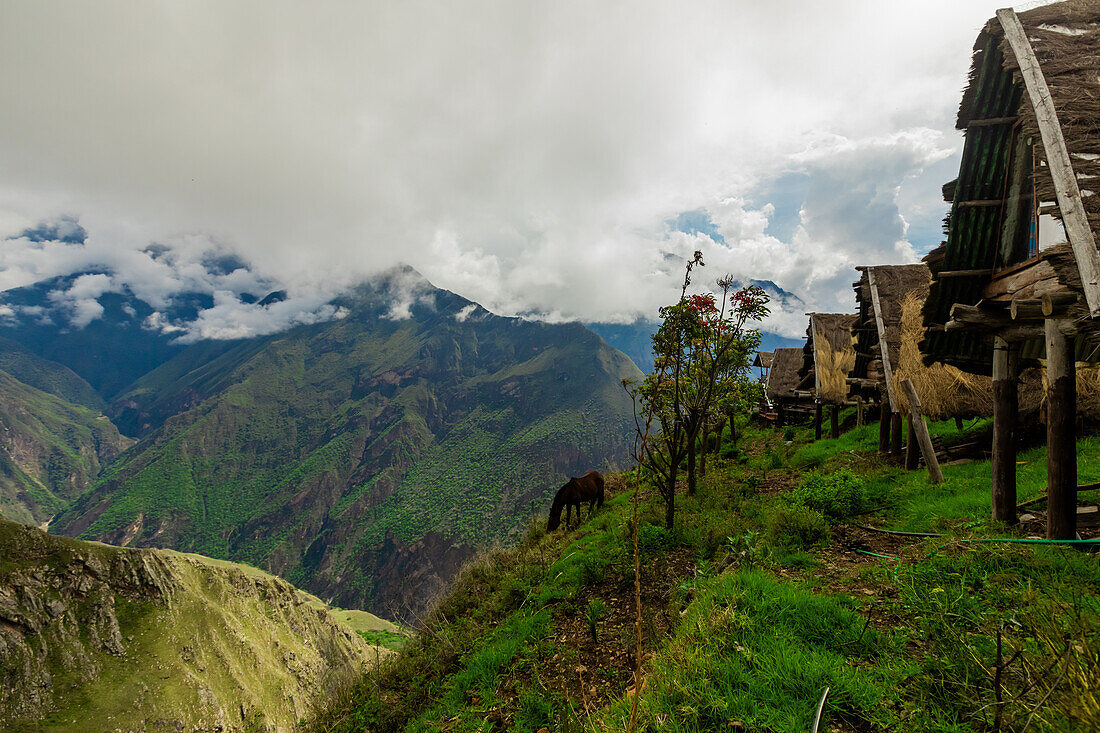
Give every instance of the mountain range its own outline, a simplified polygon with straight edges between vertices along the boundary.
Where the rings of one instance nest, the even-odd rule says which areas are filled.
[[[3,370],[10,379],[0,384],[27,413],[53,415],[69,404],[66,420],[43,420],[19,429],[42,445],[101,425],[105,431],[72,448],[86,467],[66,494],[43,498],[16,518],[37,523],[56,511],[49,531],[130,546],[167,547],[253,563],[341,605],[366,608],[394,618],[414,618],[448,583],[465,559],[489,543],[506,542],[569,476],[626,464],[633,430],[630,400],[619,382],[640,373],[631,361],[579,324],[550,324],[494,315],[462,297],[434,287],[409,268],[398,268],[333,300],[329,318],[263,336],[182,344],[172,331],[150,327],[153,312],[177,322],[210,306],[208,293],[177,296],[168,316],[121,287],[99,295],[97,317],[77,327],[55,294],[71,291],[81,273],[2,293]],[[275,291],[250,297],[257,309],[286,298]],[[29,467],[40,475],[48,486],[50,469]],[[18,422],[4,414],[5,428]]]

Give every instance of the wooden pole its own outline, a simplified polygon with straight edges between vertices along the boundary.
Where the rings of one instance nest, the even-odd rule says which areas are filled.
[[[999,337],[995,337],[994,342],[992,391],[993,395],[992,494],[992,519],[1012,525],[1017,523],[1016,507],[1017,495],[1016,470],[1016,441],[1015,437],[1018,415],[1017,355],[1019,350]]]
[[[1060,321],[1052,319],[1045,321],[1047,386],[1046,398],[1047,412],[1047,446],[1048,498],[1047,539],[1076,539],[1076,499],[1077,477],[1075,433],[1076,407],[1076,391],[1073,341],[1060,330]]]
[[[908,425],[906,447],[905,470],[916,470],[919,466],[919,450],[914,423],[911,417],[907,421]]]
[[[875,269],[871,267],[867,269],[868,283],[871,295],[876,327],[879,343],[883,374],[886,386],[889,405],[892,412],[898,412],[898,406],[894,391],[889,351],[885,336],[885,327],[875,274]]]
[[[902,432],[903,422],[901,414],[896,412],[891,415],[890,448],[890,454],[894,456],[900,456],[902,453]]]
[[[884,455],[889,453],[890,440],[891,412],[889,405],[886,400],[882,400],[879,405],[879,453]]]
[[[822,436],[822,414],[823,408],[821,403],[816,403],[815,408],[814,426],[815,434],[815,440],[820,440]]]
[[[932,483],[936,484],[945,482],[934,450],[928,430],[920,411],[921,407],[917,393],[910,380],[903,380],[901,385],[909,402],[910,412],[910,423],[916,433],[917,440],[924,458]]]
[[[839,414],[841,407],[838,403],[831,406],[830,419],[830,439],[838,439],[840,434],[839,427]]]

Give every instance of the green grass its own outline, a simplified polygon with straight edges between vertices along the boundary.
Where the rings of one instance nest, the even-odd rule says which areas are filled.
[[[1015,657],[1000,675],[1001,729],[1020,730],[1034,710],[1029,731],[1086,730],[1100,722],[1100,563],[1092,555],[1064,548],[969,541],[1019,535],[990,521],[989,461],[943,467],[947,483],[932,488],[924,471],[906,472],[877,456],[877,424],[811,444],[807,429],[797,429],[790,445],[770,431],[748,430],[740,451],[750,442],[770,444],[771,458],[712,462],[696,497],[678,496],[677,525],[671,533],[662,527],[663,507],[651,492],[642,500],[639,538],[645,587],[667,589],[667,608],[648,604],[644,618],[667,614],[676,621],[669,633],[657,633],[646,620],[646,651],[652,655],[640,699],[640,730],[702,731],[717,730],[806,731],[824,687],[831,688],[824,710],[826,725],[857,730],[986,732],[991,727],[997,698],[991,670],[997,666],[997,638],[1002,642],[1002,662]],[[574,533],[545,535],[537,524],[516,549],[491,552],[469,566],[412,643],[317,722],[318,730],[427,731],[442,720],[453,730],[622,730],[630,711],[629,675],[614,679],[612,696],[594,712],[556,688],[538,686],[554,659],[570,659],[577,651],[561,645],[556,629],[576,617],[610,646],[633,643],[604,632],[597,592],[632,594],[628,495],[620,494]],[[901,559],[866,557],[852,565],[849,549],[828,544],[797,547],[768,539],[767,525],[777,508],[839,501],[830,520],[839,528],[861,502],[873,511],[857,518],[903,529],[940,531],[945,537],[903,543],[888,553]],[[1039,495],[1045,482],[1042,447],[1020,455],[1020,500]],[[1100,437],[1078,441],[1081,482],[1092,481],[1100,470]],[[658,577],[645,571],[668,557],[691,558],[691,570],[679,577]],[[779,478],[795,489],[778,493],[761,491]],[[958,432],[953,423],[932,425],[934,432]],[[831,486],[860,486],[833,496]]]

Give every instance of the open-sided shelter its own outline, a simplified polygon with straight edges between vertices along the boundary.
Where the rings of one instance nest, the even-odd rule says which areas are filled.
[[[945,186],[945,197],[951,201],[946,242],[925,258],[933,277],[924,309],[925,338],[921,346],[928,360],[951,364],[973,373],[992,375],[994,422],[993,469],[993,515],[997,520],[1016,521],[1015,454],[1019,367],[1025,363],[1045,359],[1048,490],[1048,538],[1073,539],[1076,525],[1076,488],[1075,421],[1077,413],[1075,362],[1100,360],[1100,256],[1095,239],[1100,225],[1100,96],[1100,2],[1071,0],[1017,14],[1010,9],[998,11],[977,37],[969,83],[960,106],[958,126],[966,135],[959,177]]]

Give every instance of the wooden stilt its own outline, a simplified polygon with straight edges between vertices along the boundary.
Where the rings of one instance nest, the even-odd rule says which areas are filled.
[[[919,448],[914,424],[912,418],[907,419],[908,428],[907,435],[905,461],[905,466],[906,470],[915,470],[919,468]]]
[[[815,408],[814,426],[815,434],[815,440],[820,440],[822,436],[822,414],[823,408],[821,403],[816,403]]]
[[[888,403],[885,400],[880,403],[879,408],[880,412],[879,417],[879,454],[887,454],[889,451],[889,447],[891,420],[891,414]]]
[[[890,454],[896,456],[902,455],[902,417],[900,413],[892,413],[891,418],[890,447]]]
[[[917,441],[929,472],[930,479],[933,484],[944,483],[944,478],[937,459],[926,424],[921,413],[921,407],[918,395],[910,380],[903,380],[901,386],[905,393],[909,404],[911,428],[915,431]]]
[[[1017,496],[1016,473],[1016,442],[1015,437],[1018,409],[1017,361],[1018,349],[999,337],[995,337],[993,360],[993,408],[994,418],[992,452],[992,515],[994,520],[1015,525],[1017,521],[1016,506]]]
[[[830,417],[830,439],[838,439],[840,434],[839,427],[839,414],[841,407],[837,403],[831,406]]]
[[[955,416],[954,420],[957,431],[962,432],[964,428],[964,423],[961,417]]]
[[[856,395],[856,409],[857,427],[862,427],[864,423],[864,403],[861,395]]]
[[[1046,398],[1047,412],[1047,440],[1048,504],[1047,539],[1076,539],[1076,499],[1077,477],[1075,433],[1076,409],[1076,391],[1073,341],[1062,332],[1058,320],[1050,319],[1045,321],[1047,386]]]

